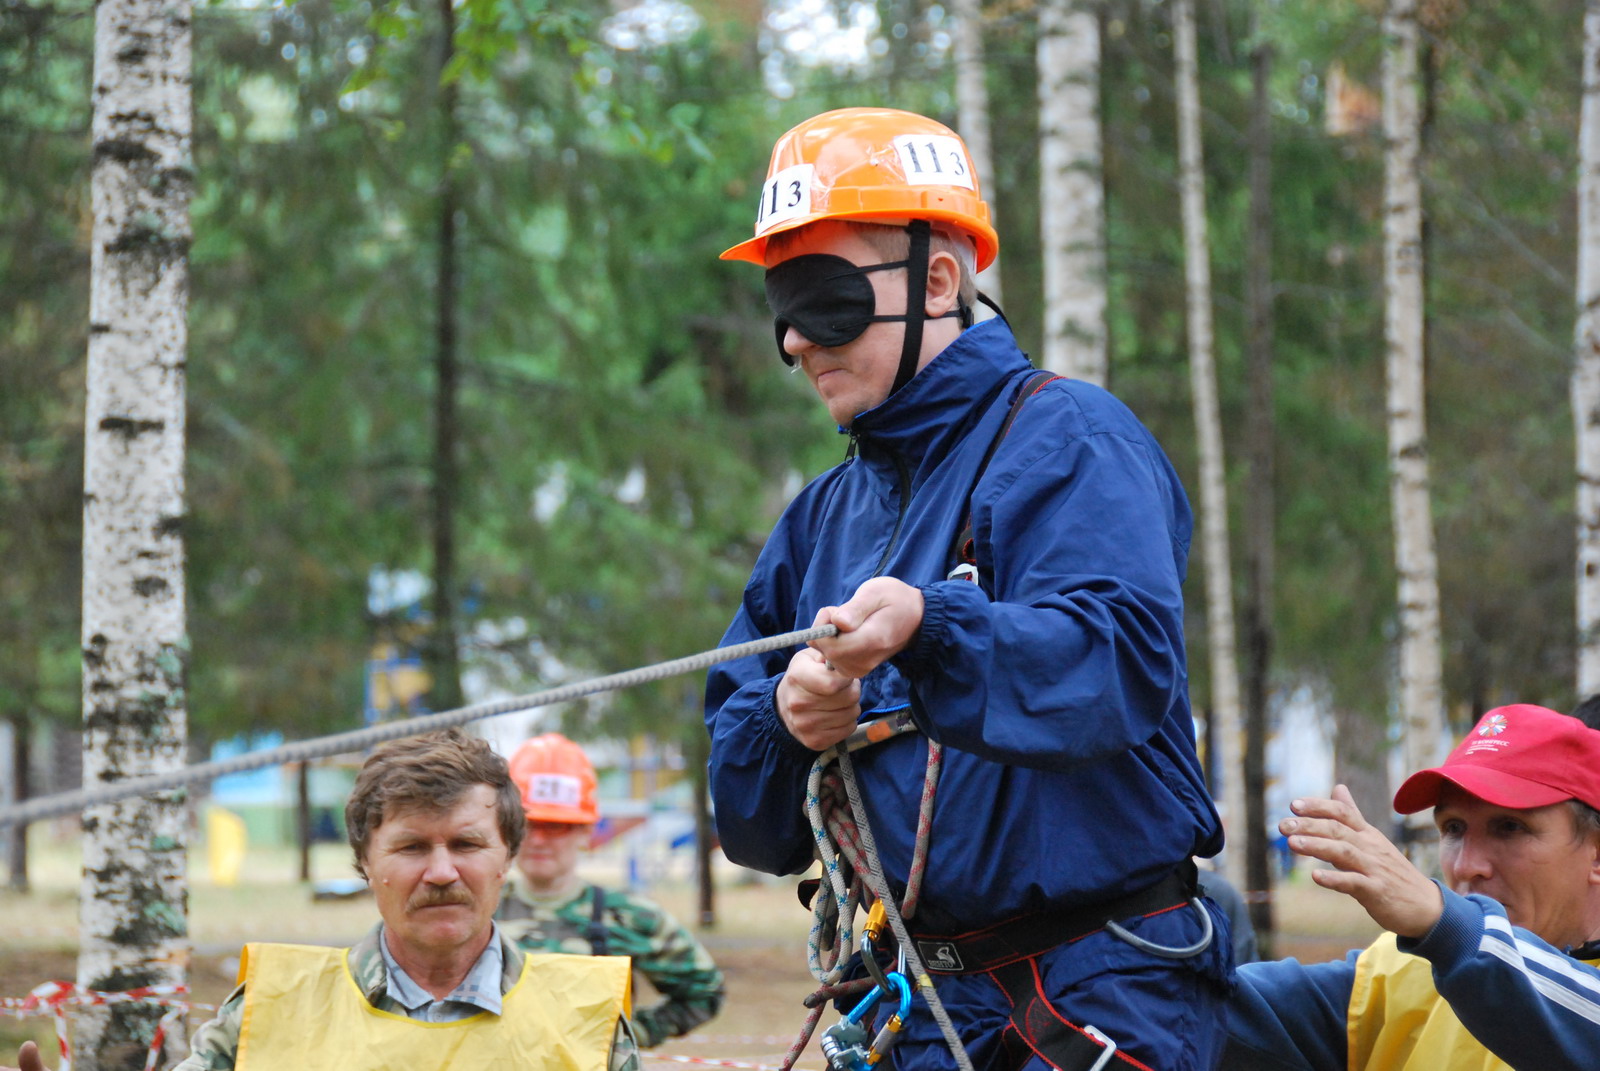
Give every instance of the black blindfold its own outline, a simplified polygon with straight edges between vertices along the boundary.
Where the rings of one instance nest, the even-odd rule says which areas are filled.
[[[826,254],[807,254],[787,260],[766,271],[765,282],[768,304],[774,316],[776,343],[783,363],[793,365],[793,359],[783,346],[787,329],[792,326],[805,338],[822,347],[839,347],[857,338],[874,322],[908,320],[906,315],[876,315],[875,291],[866,273],[908,266],[907,260],[858,267],[842,257]]]

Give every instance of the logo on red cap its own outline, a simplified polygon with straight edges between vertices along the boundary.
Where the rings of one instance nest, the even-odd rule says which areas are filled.
[[[1507,727],[1507,720],[1503,714],[1497,713],[1492,713],[1485,716],[1477,730],[1478,736],[1497,736],[1505,731]]]

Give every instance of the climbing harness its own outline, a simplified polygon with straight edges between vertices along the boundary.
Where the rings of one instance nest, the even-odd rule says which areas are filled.
[[[1165,958],[1190,958],[1208,947],[1214,935],[1210,917],[1197,898],[1194,863],[1186,862],[1162,879],[1142,889],[1101,902],[1019,916],[973,932],[949,936],[914,931],[912,936],[931,973],[942,975],[985,973],[1077,941],[1103,929],[1140,950]],[[1114,920],[1160,915],[1188,906],[1200,914],[1204,933],[1199,941],[1188,947],[1171,948],[1145,940],[1127,930]]]
[[[1037,963],[1039,955],[1103,931],[1150,954],[1166,958],[1187,958],[1203,952],[1215,937],[1210,915],[1198,898],[1193,862],[1186,862],[1158,882],[1127,895],[1104,902],[1014,918],[979,931],[950,937],[913,933],[913,940],[931,974],[942,975],[986,974],[1005,994],[1013,1010],[1002,1040],[1016,1067],[1032,1052],[1063,1071],[1096,1071],[1116,1060],[1138,1067],[1109,1037],[1090,1024],[1076,1025],[1061,1015],[1043,991]],[[1138,917],[1149,917],[1183,909],[1193,909],[1202,919],[1203,937],[1187,947],[1169,947],[1140,938],[1114,920]]]

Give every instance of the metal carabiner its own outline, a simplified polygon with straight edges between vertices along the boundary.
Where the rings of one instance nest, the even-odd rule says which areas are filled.
[[[1153,943],[1132,933],[1114,921],[1107,921],[1104,926],[1107,931],[1132,946],[1153,955],[1170,959],[1183,959],[1192,957],[1206,950],[1214,939],[1214,927],[1210,914],[1198,898],[1191,898],[1188,902],[1201,917],[1205,931],[1198,941],[1190,946],[1174,948]]]
[[[912,991],[909,981],[902,972],[896,971],[888,975],[890,982],[899,992],[900,1004],[873,1040],[867,1052],[865,1063],[867,1068],[872,1068],[879,1064],[901,1038],[909,1015]]]
[[[870,1071],[877,1066],[900,1039],[908,1017],[912,998],[912,989],[909,981],[901,972],[891,972],[886,976],[888,984],[883,988],[875,987],[838,1022],[824,1032],[820,1044],[822,1052],[832,1071]],[[867,1029],[861,1021],[880,999],[895,992],[899,1000],[898,1007],[875,1037],[869,1043]]]
[[[881,992],[888,993],[891,988],[891,983],[876,959],[876,946],[884,931],[887,921],[887,913],[884,903],[880,900],[875,902],[869,912],[861,934],[860,948],[863,964],[867,973]]]

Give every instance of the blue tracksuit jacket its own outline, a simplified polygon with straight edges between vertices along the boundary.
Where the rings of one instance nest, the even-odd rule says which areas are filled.
[[[1524,1071],[1577,1071],[1597,1066],[1600,1050],[1600,941],[1562,953],[1528,931],[1511,926],[1500,903],[1480,895],[1461,896],[1443,888],[1445,911],[1431,932],[1419,940],[1399,939],[1398,950],[1423,958],[1430,966],[1434,990],[1429,1000],[1403,1000],[1386,992],[1381,980],[1364,982],[1361,998],[1353,1001],[1359,966],[1369,951],[1352,951],[1345,960],[1305,966],[1292,959],[1247,965],[1239,969],[1239,985],[1228,1003],[1228,1041],[1220,1069],[1244,1071],[1395,1071],[1396,1065],[1350,1060],[1351,1015],[1373,1016],[1363,1033],[1411,1030],[1422,1047],[1451,1031],[1425,1030],[1444,1006],[1479,1045],[1474,1053],[1458,1050],[1453,1058],[1421,1047],[1410,1053],[1404,1067],[1462,1071],[1505,1065]]]
[[[819,608],[844,602],[867,578],[886,573],[922,589],[924,622],[912,646],[862,680],[864,717],[910,707],[921,731],[946,746],[923,895],[914,930],[955,935],[1029,912],[1106,899],[1153,883],[1193,854],[1215,854],[1222,835],[1195,756],[1188,702],[1181,592],[1193,522],[1185,494],[1161,448],[1128,409],[1103,390],[1077,381],[1056,380],[1028,401],[970,497],[981,585],[944,579],[977,469],[1031,367],[1003,322],[993,319],[968,330],[891,398],[853,421],[858,454],[812,482],[788,507],[760,555],[725,644],[810,626]],[[803,810],[804,785],[815,754],[789,736],[775,709],[774,693],[792,650],[715,666],[708,677],[707,710],[715,816],[724,851],[734,861],[769,873],[797,873],[813,862],[813,842]],[[926,759],[926,739],[914,733],[854,755],[885,873],[898,897],[904,892]],[[1227,926],[1218,914],[1219,947],[1178,967],[1105,937],[1089,938],[1050,986],[1064,993],[1105,972],[1197,973],[1220,985],[1229,973]],[[985,977],[941,979],[940,992],[980,1030],[992,1028],[996,991]],[[1147,920],[1153,939],[1184,945],[1200,930],[1193,911]],[[915,1063],[909,1041],[896,1051],[898,1064]],[[1204,1049],[1211,1026],[1192,1027]]]

